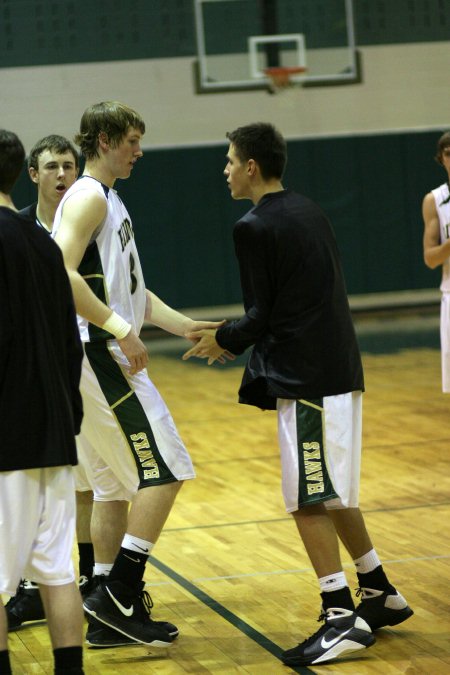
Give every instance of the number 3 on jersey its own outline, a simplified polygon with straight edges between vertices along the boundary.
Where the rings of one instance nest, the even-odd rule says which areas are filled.
[[[130,255],[129,259],[130,275],[130,288],[131,294],[134,294],[136,290],[138,284],[136,276],[134,275],[135,261],[133,256],[131,252]]]

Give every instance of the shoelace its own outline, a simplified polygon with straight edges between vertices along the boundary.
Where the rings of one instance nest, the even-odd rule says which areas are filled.
[[[317,620],[317,622],[323,622],[323,625],[312,635],[301,643],[300,642],[301,645],[306,647],[307,646],[315,641],[318,635],[326,626],[324,622],[326,621],[327,615],[322,608],[322,610]]]
[[[144,608],[149,618],[150,618],[151,612],[152,607],[153,609],[153,603],[152,599],[150,595],[147,591],[143,590],[141,594],[141,597]]]
[[[36,584],[29,580],[25,579],[24,580],[20,580],[19,587],[18,586],[19,591],[22,590],[35,590],[38,588],[37,584]]]
[[[326,612],[322,609],[322,610],[318,617],[317,622],[322,622],[326,620],[327,616]]]
[[[25,590],[37,590],[38,586],[32,582],[26,579],[21,579],[17,588],[16,594],[9,599],[5,606],[11,610],[17,603],[21,601],[24,594]]]
[[[368,600],[374,597],[374,594],[370,592],[370,590],[360,587],[356,589],[355,588],[356,593],[356,597],[361,597],[362,602],[363,601]]]

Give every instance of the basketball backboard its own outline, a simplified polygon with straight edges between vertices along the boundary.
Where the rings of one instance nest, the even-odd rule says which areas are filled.
[[[194,0],[198,59],[197,64],[197,88],[200,93],[229,90],[255,89],[268,87],[269,79],[265,72],[268,68],[281,67],[298,68],[298,73],[291,77],[291,81],[307,86],[330,84],[349,84],[360,80],[357,54],[355,45],[352,0]]]

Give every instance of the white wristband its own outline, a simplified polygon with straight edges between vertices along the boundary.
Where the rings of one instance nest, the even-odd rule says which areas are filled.
[[[103,329],[114,335],[116,339],[120,340],[126,337],[131,329],[131,325],[121,317],[117,313],[113,311],[112,313],[102,326]]]

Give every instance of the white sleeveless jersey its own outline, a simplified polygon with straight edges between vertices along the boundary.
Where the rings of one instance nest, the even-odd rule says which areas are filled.
[[[144,319],[146,301],[145,284],[136,246],[130,217],[124,205],[114,189],[108,187],[92,177],[82,176],[71,187],[64,196],[56,212],[52,233],[54,238],[60,226],[64,205],[71,195],[82,190],[95,190],[107,201],[107,213],[86,250],[78,270],[96,296],[129,323],[139,335]],[[82,341],[87,342],[115,338],[111,334],[95,326],[78,315],[78,323]]]
[[[443,243],[450,238],[450,196],[449,187],[448,183],[444,183],[436,189],[432,190],[439,219],[440,227],[440,243]],[[450,292],[450,258],[447,258],[442,265],[442,279],[440,289],[443,292]]]

